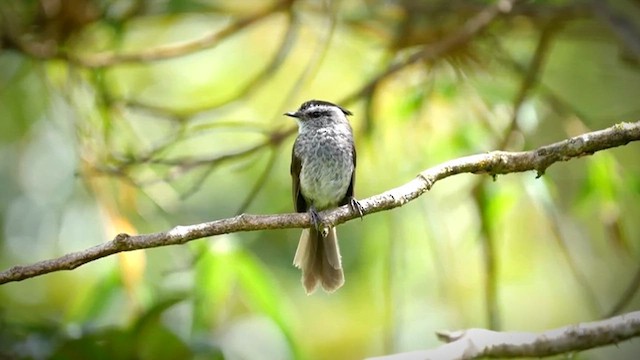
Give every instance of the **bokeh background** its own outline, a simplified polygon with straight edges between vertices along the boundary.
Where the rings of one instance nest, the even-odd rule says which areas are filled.
[[[405,183],[421,171],[449,159],[492,150],[526,150],[621,122],[640,120],[640,7],[637,1],[576,1],[317,0],[278,1],[186,0],[3,0],[0,5],[0,268],[61,256],[108,241],[117,233],[146,233],[245,213],[291,213],[289,162],[296,124],[281,114],[312,98],[334,101],[352,110],[358,155],[356,195],[363,199]],[[340,225],[339,231],[347,284],[336,293],[305,295],[292,260],[300,230],[282,230],[236,233],[174,246],[118,254],[75,269],[0,286],[0,358],[50,359],[354,359],[438,346],[434,330],[482,327],[503,330],[537,331],[639,309],[640,273],[640,146],[636,143],[551,166],[541,179],[531,172],[492,177],[464,174],[438,182],[430,192],[405,206]],[[632,359],[640,350],[638,340],[572,355],[579,359]]]

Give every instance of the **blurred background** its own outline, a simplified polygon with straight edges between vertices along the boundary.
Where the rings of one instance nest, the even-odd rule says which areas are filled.
[[[103,243],[119,233],[145,233],[247,213],[266,214],[293,212],[288,162],[297,124],[281,114],[312,98],[336,102],[351,110],[358,154],[356,196],[363,199],[410,181],[422,170],[454,158],[494,150],[525,151],[623,121],[640,121],[640,4],[635,0],[583,1],[309,0],[286,1],[176,0],[2,0],[0,10],[0,269],[51,258]],[[117,254],[77,268],[0,286],[0,359],[352,359],[436,347],[435,330],[480,327],[502,330],[538,331],[573,323],[596,320],[640,308],[640,177],[639,144],[633,144],[551,166],[541,179],[532,172],[496,177],[464,174],[438,182],[431,191],[407,205],[339,226],[346,285],[334,294],[305,295],[292,260],[300,233],[298,229],[236,233],[174,246]],[[640,349],[638,340],[572,355],[579,359],[633,359]]]

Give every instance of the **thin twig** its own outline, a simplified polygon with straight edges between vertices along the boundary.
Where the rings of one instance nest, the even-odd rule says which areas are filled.
[[[269,158],[265,167],[261,174],[255,182],[254,185],[247,195],[237,211],[236,210],[236,215],[239,215],[245,212],[264,186],[265,183],[275,164],[275,160],[277,159],[278,148],[274,148],[269,155]]]
[[[610,28],[614,34],[624,45],[624,50],[632,56],[634,61],[640,61],[640,30],[637,25],[637,23],[633,17],[632,13],[625,13],[621,11],[616,11],[609,1],[591,0],[590,3],[592,7],[594,15]]]
[[[601,313],[601,307],[596,293],[590,283],[590,279],[580,267],[572,255],[569,246],[569,239],[564,228],[567,222],[563,219],[550,195],[545,192],[545,198],[541,201],[544,214],[547,216],[554,239],[558,245],[560,251],[566,262],[573,277],[580,288],[583,295],[584,301],[593,315],[598,317]]]
[[[248,80],[230,96],[217,102],[208,104],[193,108],[176,110],[169,106],[154,105],[128,100],[121,100],[124,105],[131,108],[136,108],[157,114],[159,116],[181,121],[188,120],[209,111],[221,108],[234,102],[247,97],[259,91],[262,87],[276,72],[287,58],[292,48],[299,31],[298,21],[294,12],[288,10],[287,15],[287,28],[278,48],[274,53],[269,61],[262,70]]]
[[[525,73],[519,89],[514,100],[513,111],[511,115],[510,124],[507,129],[506,133],[497,149],[506,149],[512,136],[519,128],[518,122],[519,114],[528,96],[533,88],[536,87],[539,81],[539,76],[550,49],[552,37],[557,33],[558,25],[553,21],[542,29],[536,48]]]
[[[492,330],[499,330],[501,327],[499,306],[498,299],[498,264],[494,233],[490,230],[491,219],[488,218],[488,213],[486,209],[487,196],[486,192],[485,181],[481,181],[473,190],[474,199],[477,204],[480,217],[480,230],[484,271],[484,286],[485,304],[487,316],[487,327]]]
[[[633,278],[619,299],[606,316],[612,316],[620,313],[631,301],[640,289],[640,268],[639,266]]]

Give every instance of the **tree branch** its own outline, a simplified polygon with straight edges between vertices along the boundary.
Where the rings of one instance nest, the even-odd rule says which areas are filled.
[[[539,333],[515,332],[499,332],[482,329],[473,329],[451,332],[437,332],[439,339],[448,343],[437,348],[423,351],[417,351],[373,358],[368,360],[382,360],[447,359],[453,360],[462,359],[474,359],[482,357],[499,358],[527,357],[536,358],[555,355],[575,351],[579,351],[617,343],[640,335],[640,312],[634,312],[600,321],[567,326]]]
[[[469,156],[448,161],[424,171],[411,181],[405,184],[381,194],[370,197],[361,201],[365,215],[395,208],[415,199],[430,189],[435,182],[451,176],[463,173],[485,173],[493,175],[521,172],[535,170],[538,176],[542,176],[547,168],[554,163],[592,154],[597,151],[625,145],[630,142],[640,140],[640,121],[632,123],[621,123],[603,130],[588,133],[529,151],[517,152],[497,151]],[[67,254],[55,259],[46,260],[24,266],[15,266],[0,273],[0,284],[22,280],[61,270],[71,270],[94,260],[120,252],[164,246],[182,244],[196,239],[228,233],[271,229],[302,228],[310,226],[310,217],[302,212],[292,214],[262,215],[243,214],[233,217],[199,224],[184,226],[177,226],[167,231],[138,235],[119,234],[112,241],[81,251]],[[347,206],[322,212],[321,216],[327,225],[338,225],[359,216]]]

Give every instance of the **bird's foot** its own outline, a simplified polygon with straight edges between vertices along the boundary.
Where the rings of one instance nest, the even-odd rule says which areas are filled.
[[[309,212],[311,219],[312,224],[314,229],[322,234],[323,237],[326,237],[328,234],[328,230],[324,225],[318,213],[314,207],[310,207],[312,208],[309,208]]]
[[[364,213],[363,215],[364,210],[363,206],[360,203],[355,197],[351,197],[349,201],[350,206],[359,216],[362,220]]]

